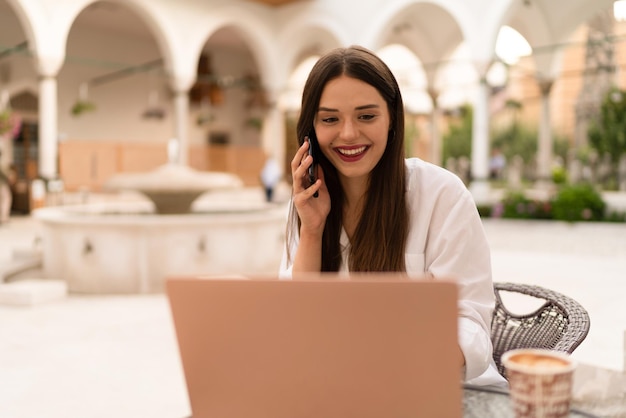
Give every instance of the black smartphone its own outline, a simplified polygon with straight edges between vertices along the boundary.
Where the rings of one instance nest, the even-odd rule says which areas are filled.
[[[311,130],[305,139],[309,142],[308,154],[313,158],[313,162],[308,169],[308,180],[311,185],[315,183],[317,179],[316,173],[317,169],[317,159],[319,154],[318,147],[317,138],[314,130]],[[320,195],[317,191],[312,197],[316,198]]]

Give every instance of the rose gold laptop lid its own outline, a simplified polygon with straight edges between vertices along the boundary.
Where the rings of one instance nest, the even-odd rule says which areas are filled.
[[[345,417],[460,417],[462,413],[461,374],[457,356],[457,288],[453,282],[398,280],[371,275],[365,280],[322,280],[284,281],[264,279],[245,280],[182,278],[169,279],[166,284],[192,411],[194,418],[252,417],[256,418]]]

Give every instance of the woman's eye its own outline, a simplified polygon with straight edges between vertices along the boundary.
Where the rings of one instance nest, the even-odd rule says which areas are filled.
[[[376,116],[377,115],[369,114],[364,114],[366,115],[361,115],[359,118],[363,120],[371,120],[375,118]]]
[[[329,117],[325,118],[321,118],[322,122],[326,123],[330,123],[335,122],[338,120],[336,117]]]

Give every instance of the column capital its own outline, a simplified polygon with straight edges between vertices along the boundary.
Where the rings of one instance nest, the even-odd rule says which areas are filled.
[[[542,77],[538,77],[537,79],[537,83],[542,95],[547,95],[549,94],[554,83],[554,79]]]
[[[195,74],[191,74],[187,75],[170,75],[168,82],[172,91],[175,93],[187,93],[191,88],[195,82],[197,77]]]
[[[36,59],[36,68],[38,75],[40,79],[55,78],[60,70],[63,64],[65,56],[38,56]]]
[[[494,61],[493,59],[489,60],[476,60],[472,62],[472,63],[478,74],[480,83],[483,84],[487,84],[487,80],[486,77],[489,70]]]
[[[427,89],[427,93],[430,97],[433,102],[433,105],[436,105],[438,97],[440,94],[441,93],[440,90],[434,87],[429,86]]]

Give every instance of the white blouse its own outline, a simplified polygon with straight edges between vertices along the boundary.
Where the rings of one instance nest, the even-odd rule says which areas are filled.
[[[407,179],[407,193],[410,215],[410,224],[405,259],[407,274],[417,278],[428,276],[454,279],[458,283],[459,297],[459,344],[465,358],[465,379],[467,383],[482,385],[506,385],[506,380],[498,373],[492,355],[492,345],[490,337],[491,318],[495,303],[491,271],[490,252],[485,233],[471,193],[456,175],[440,167],[415,158],[406,159]],[[348,273],[348,258],[350,243],[346,232],[342,231],[340,239],[343,256],[340,272]],[[280,269],[280,276],[284,278],[291,277],[291,265],[286,265],[286,251]],[[298,242],[291,243],[292,255]]]

